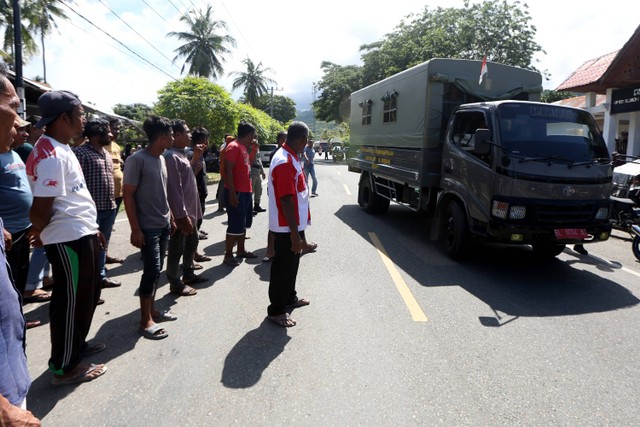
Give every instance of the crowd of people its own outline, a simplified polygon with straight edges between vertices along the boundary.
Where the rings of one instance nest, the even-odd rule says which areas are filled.
[[[38,421],[26,408],[26,397],[30,382],[25,353],[26,328],[38,326],[39,322],[25,320],[22,310],[23,302],[48,302],[51,348],[49,368],[54,386],[92,381],[107,372],[107,365],[84,363],[84,357],[104,351],[108,343],[87,341],[96,306],[104,302],[101,289],[121,286],[121,282],[108,277],[107,264],[125,262],[107,254],[114,223],[122,202],[129,223],[131,245],[139,250],[144,268],[139,283],[140,320],[139,331],[143,338],[159,341],[170,334],[160,323],[177,320],[175,313],[157,310],[154,303],[165,260],[169,292],[182,297],[197,295],[196,285],[210,280],[196,272],[209,257],[198,252],[198,241],[208,236],[201,228],[207,193],[204,153],[210,144],[208,130],[199,125],[191,129],[184,120],[150,116],[142,124],[148,143],[124,159],[118,142],[119,120],[87,119],[79,96],[67,91],[47,91],[37,100],[40,115],[24,122],[16,113],[20,101],[7,77],[5,64],[0,63],[0,196],[0,228],[3,232],[0,258],[0,416],[3,424],[20,423],[36,426]],[[219,208],[228,216],[223,264],[236,268],[241,258],[258,258],[245,244],[254,215],[267,211],[269,228],[264,262],[271,262],[267,316],[277,326],[290,327],[296,324],[289,312],[310,303],[296,294],[296,280],[301,253],[314,251],[318,245],[305,240],[305,229],[310,223],[308,169],[301,160],[310,132],[303,122],[294,122],[278,136],[278,148],[272,152],[268,177],[260,161],[256,129],[250,123],[239,123],[235,136],[228,133],[220,150],[221,183],[217,195]],[[262,180],[267,177],[268,209],[261,207]]]

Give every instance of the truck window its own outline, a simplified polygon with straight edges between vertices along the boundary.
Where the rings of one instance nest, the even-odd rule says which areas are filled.
[[[383,99],[384,103],[383,112],[383,123],[397,123],[397,92],[394,91],[392,94],[387,93],[387,94]]]
[[[609,158],[609,154],[602,136],[590,114],[581,110],[571,109],[551,105],[506,103],[499,106],[497,115],[500,128],[500,137],[501,143],[511,154],[529,157],[551,156],[564,159],[568,162],[576,162],[587,161],[598,158]]]
[[[367,100],[358,104],[362,107],[362,125],[369,125],[371,124],[372,106],[372,102],[371,100]]]
[[[480,111],[458,111],[455,115],[451,135],[451,142],[461,149],[475,155],[473,152],[475,139],[475,133],[477,129],[489,129],[484,113]],[[490,156],[481,156],[480,159],[488,164],[490,160]]]

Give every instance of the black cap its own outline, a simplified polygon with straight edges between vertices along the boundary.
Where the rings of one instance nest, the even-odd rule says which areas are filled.
[[[35,127],[41,128],[52,122],[61,114],[70,111],[77,106],[83,105],[76,95],[68,91],[60,90],[47,92],[41,95],[38,100],[38,105],[41,116],[40,120],[36,123]]]

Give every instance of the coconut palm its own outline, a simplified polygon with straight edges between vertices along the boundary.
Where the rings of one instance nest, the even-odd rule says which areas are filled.
[[[231,35],[220,35],[216,33],[219,29],[227,30],[227,24],[223,21],[213,19],[213,9],[208,5],[206,11],[191,11],[179,19],[188,24],[191,32],[171,32],[166,35],[176,37],[182,41],[186,41],[186,43],[174,50],[177,54],[173,60],[174,62],[180,58],[186,58],[180,73],[182,73],[189,64],[188,74],[215,79],[224,74],[222,64],[225,60],[223,55],[230,52],[228,46],[236,47],[236,40]]]
[[[15,62],[15,49],[14,36],[13,13],[13,4],[12,0],[0,0],[0,27],[3,31],[3,37],[2,44],[3,56],[11,63]],[[23,25],[21,30],[22,40],[22,53],[23,63],[38,52],[38,47],[28,29]],[[21,12],[21,17],[28,19],[28,16],[24,16]]]
[[[61,7],[64,0],[33,0],[28,2],[25,8],[25,17],[30,21],[29,31],[40,36],[42,53],[43,71],[44,83],[47,81],[45,53],[45,37],[51,33],[52,29],[57,28],[55,18],[69,19]]]
[[[272,72],[271,68],[261,68],[263,63],[259,62],[256,66],[250,58],[247,58],[242,61],[247,67],[246,72],[232,72],[228,75],[235,75],[239,76],[232,82],[232,91],[244,86],[243,95],[247,104],[255,106],[258,99],[261,95],[268,93],[268,85],[274,85],[277,83],[272,79],[263,75],[268,72]]]

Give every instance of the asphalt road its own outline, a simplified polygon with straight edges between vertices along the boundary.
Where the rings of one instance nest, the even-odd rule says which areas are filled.
[[[198,288],[197,296],[177,298],[169,294],[164,273],[157,296],[158,305],[178,313],[179,320],[165,324],[170,336],[161,342],[144,339],[137,333],[138,303],[136,292],[143,264],[129,242],[129,227],[124,214],[118,216],[109,253],[126,258],[124,265],[111,267],[110,276],[123,282],[123,287],[102,291],[107,303],[97,308],[89,338],[107,343],[109,348],[87,360],[108,365],[108,373],[93,382],[75,386],[53,387],[47,367],[50,335],[46,326],[27,331],[27,352],[33,383],[27,406],[49,426],[404,425],[637,425],[640,414],[640,343],[636,327],[640,326],[640,269],[622,233],[604,243],[588,246],[590,256],[581,256],[569,249],[549,263],[537,262],[528,247],[481,246],[464,262],[451,261],[428,238],[427,220],[397,205],[382,216],[369,216],[356,205],[358,175],[348,172],[345,165],[318,161],[319,197],[312,199],[312,222],[307,238],[319,244],[318,252],[302,256],[298,280],[298,294],[311,300],[311,305],[292,312],[299,325],[285,330],[265,321],[270,265],[260,262],[266,246],[267,213],[257,215],[246,246],[261,256],[233,268],[222,264],[226,216],[216,214],[212,186],[203,227],[210,237],[200,242],[201,251],[213,257],[201,273],[211,280]],[[47,321],[48,304],[26,305],[29,316]]]

